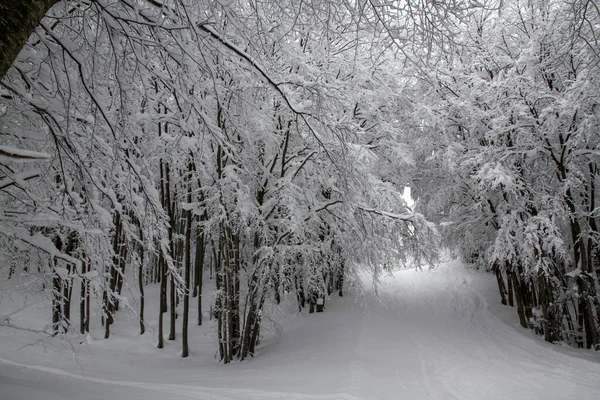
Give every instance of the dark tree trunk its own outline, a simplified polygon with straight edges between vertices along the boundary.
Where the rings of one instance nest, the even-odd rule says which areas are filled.
[[[248,349],[248,354],[254,356],[256,347],[259,343],[260,339],[260,324],[261,320],[260,311],[263,307],[265,299],[265,293],[263,293],[256,311],[256,314],[253,319],[253,324],[249,326],[251,328],[250,332],[251,334]]]
[[[63,284],[62,280],[56,269],[58,260],[53,257],[50,261],[52,272],[52,320],[53,334],[55,335],[59,333],[61,327],[63,298],[62,288]],[[62,249],[63,244],[60,237],[57,233],[53,238],[53,243],[59,251]]]
[[[506,291],[502,275],[502,272],[498,264],[495,264],[493,267],[494,270],[496,275],[498,287],[501,298],[501,302],[503,305],[507,305],[506,292]]]
[[[514,296],[513,281],[512,274],[508,270],[506,271],[507,281],[508,292],[507,294],[508,302],[509,306],[514,307]]]
[[[588,349],[597,345],[597,335],[593,311],[593,306],[590,293],[590,286],[588,282],[587,276],[583,276],[579,275],[577,279],[580,292],[580,296],[578,300],[580,317],[579,322],[583,329],[585,340],[585,347]]]
[[[86,287],[85,308],[86,308],[85,313],[86,317],[85,322],[85,331],[88,332],[90,331],[90,315],[91,317],[90,310],[91,305],[90,290],[90,283],[89,279],[86,279]],[[88,273],[89,271],[89,264],[88,266]]]
[[[219,353],[221,360],[225,363],[229,362],[227,347],[226,348],[227,340],[227,331],[224,326],[225,322],[222,316],[223,310],[222,311],[223,297],[223,293],[218,293],[215,306],[215,316],[217,320],[218,344],[219,349]]]
[[[345,264],[343,260],[342,260],[339,267],[338,274],[337,283],[337,287],[338,293],[340,297],[343,297],[344,273],[345,275]]]
[[[557,308],[554,299],[551,280],[548,276],[541,272],[539,278],[540,302],[544,319],[543,321],[544,337],[547,342],[554,343],[560,339],[560,322],[558,318]]]
[[[190,276],[191,276],[191,240],[192,220],[193,216],[191,210],[187,210],[186,213],[185,236],[185,255],[184,260],[185,270],[184,275],[185,286],[183,296],[183,315],[182,338],[182,357],[188,357],[189,353],[188,340],[189,305]],[[192,201],[192,188],[190,176],[192,172],[191,160],[189,163],[187,181],[187,202],[189,205]]]
[[[80,333],[83,335],[86,331],[86,321],[88,317],[86,314],[86,301],[88,301],[87,295],[87,291],[88,279],[86,278],[87,268],[87,263],[82,259],[81,277],[80,292]]]
[[[239,238],[232,231],[229,227],[221,227],[220,249],[222,266],[216,276],[222,275],[221,281],[222,289],[218,298],[219,302],[217,307],[219,323],[221,335],[221,340],[223,353],[220,354],[222,362],[227,363],[238,357],[241,344],[240,335],[239,289],[240,291],[239,278]]]
[[[325,300],[324,295],[321,295],[321,297],[318,297],[316,301],[316,312],[319,313],[324,312],[325,306]]]
[[[63,317],[65,322],[65,326],[68,327],[71,325],[71,303],[73,287],[73,280],[72,276],[76,267],[77,266],[69,264],[67,267],[68,269],[68,275],[67,279],[64,283],[64,295],[63,293],[64,300]],[[76,252],[79,247],[79,241],[78,236],[76,231],[71,231],[68,236],[65,251],[70,257],[77,258]]]
[[[169,289],[170,295],[170,327],[168,340],[176,340],[176,324],[177,314],[176,310],[177,304],[177,295],[176,291],[175,278],[171,272],[169,281],[170,281]]]
[[[272,279],[274,294],[275,301],[278,306],[281,302],[281,280],[279,275],[279,271],[275,271]]]
[[[196,242],[195,266],[197,277],[196,276],[197,293],[198,297],[197,302],[198,302],[197,319],[197,324],[198,326],[202,325],[202,315],[203,275],[203,267],[205,255],[205,248],[203,228],[198,227]]]
[[[523,279],[520,286],[521,290],[521,296],[524,308],[525,314],[526,319],[530,328],[533,327],[529,324],[534,320],[533,309],[536,305],[535,298],[535,293],[533,292],[530,279]],[[521,277],[523,274],[521,271]],[[522,271],[522,268],[519,270]]]
[[[171,257],[174,259],[173,227],[175,226],[175,222],[174,213],[171,200],[170,177],[170,168],[168,162],[165,165],[165,204],[166,204],[170,222],[168,230]],[[170,278],[170,328],[168,340],[175,340],[176,336],[176,296],[176,292],[175,279],[172,272],[169,274]],[[169,266],[165,261],[165,267]]]
[[[53,334],[55,335],[59,333],[60,324],[62,312],[61,309],[62,300],[61,281],[60,277],[55,270],[56,259],[51,260],[52,266],[52,324]]]
[[[327,285],[327,295],[329,296],[333,293],[334,287],[334,272],[331,268],[331,264],[332,263],[328,262],[328,267],[329,267],[326,279]]]
[[[520,282],[518,276],[514,270],[512,273],[512,278],[514,289],[515,294],[517,311],[519,318],[520,325],[525,328],[528,328],[528,325],[523,302],[522,295],[521,287],[522,283]]]
[[[70,277],[66,280],[63,280],[63,319],[65,331],[69,330],[71,323],[71,305],[72,291],[73,283]],[[68,269],[69,276],[71,272],[72,267],[69,264]]]
[[[586,221],[590,231],[587,243],[587,278],[589,309],[588,316],[593,334],[592,344],[596,350],[600,349],[600,301],[597,290],[599,282],[598,269],[600,265],[598,265],[598,256],[599,249],[597,240],[598,230],[597,222],[594,216],[596,209],[596,188],[595,181],[597,173],[597,168],[595,164],[589,163],[589,172],[588,203],[587,208],[589,217],[587,217]],[[594,312],[596,316],[594,319]]]
[[[579,315],[579,325],[583,332],[585,340],[585,347],[588,349],[598,344],[595,319],[594,320],[593,307],[589,299],[594,297],[595,288],[593,286],[594,282],[590,278],[588,261],[588,257],[582,236],[579,222],[575,220],[575,217],[571,217],[571,230],[574,246],[574,258],[577,266],[582,270],[577,278],[577,282],[579,289],[578,307]],[[567,189],[567,198],[570,199],[570,193]]]
[[[144,334],[145,332],[144,310],[145,306],[144,283],[144,276],[143,276],[145,260],[145,255],[144,240],[143,233],[140,227],[140,239],[139,256],[140,258],[138,270],[138,281],[140,296],[140,308],[139,312],[140,330],[140,334]]]
[[[58,0],[2,0],[0,3],[0,80],[3,78],[21,50],[25,45],[30,35],[46,13]]]
[[[127,255],[128,257],[128,248],[125,241],[125,236],[122,228],[122,233],[119,246],[120,247],[119,254],[119,267],[117,271],[116,279],[115,292],[121,295],[125,274]],[[115,311],[119,311],[119,302],[116,298],[115,302]]]
[[[164,257],[160,263],[159,261],[159,269],[158,267],[159,273],[160,291],[161,313],[166,313],[168,310],[167,292],[168,272],[166,263]]]
[[[103,299],[105,306],[103,307],[104,317],[104,326],[105,330],[104,339],[108,339],[110,335],[110,326],[112,322],[112,315],[110,314],[109,305],[108,293],[105,289]]]
[[[115,305],[113,294],[115,293],[119,276],[119,271],[121,267],[121,248],[122,226],[121,215],[117,212],[115,212],[114,219],[114,225],[115,229],[113,241],[113,259],[109,269],[109,278],[108,288],[105,288],[103,298],[103,308],[106,320],[105,323],[105,339],[108,339],[110,335],[110,326],[114,321],[113,316]]]
[[[164,328],[164,314],[167,310],[167,301],[166,297],[167,281],[167,269],[164,258],[162,247],[159,250],[159,258],[158,267],[160,278],[159,312],[158,331],[158,343],[157,347],[161,350],[164,346],[164,336],[163,332]],[[165,209],[165,199],[166,197],[164,181],[164,172],[162,158],[159,163],[160,169],[160,187],[161,203]],[[159,137],[161,132],[160,123],[159,125]]]
[[[248,310],[245,315],[245,320],[242,338],[241,339],[241,345],[240,360],[243,360],[254,353],[250,351],[253,335],[253,331],[259,317],[257,296],[258,286],[258,278],[256,274],[254,274],[250,283],[249,292],[246,298],[246,306]]]
[[[194,279],[192,295],[195,298],[198,294],[199,286],[200,286],[199,282],[201,279],[200,272],[201,264],[198,259],[199,249],[200,229],[201,229],[198,225],[196,233],[195,249],[194,258]]]
[[[167,280],[167,269],[162,252],[159,259],[159,271],[161,271],[161,276],[160,289],[161,295],[159,296],[160,300],[159,308],[158,339],[158,348],[160,349],[164,347],[164,336],[163,332],[164,328],[164,315],[166,307],[166,297],[161,294],[166,292]]]
[[[63,296],[62,294],[63,302],[62,313],[63,325],[66,333],[68,331],[71,324],[71,300],[73,283],[72,276],[74,265],[70,264],[66,264],[67,276],[62,280],[63,290]],[[74,256],[75,251],[77,247],[77,235],[75,231],[71,231],[68,236],[64,252],[70,256]]]
[[[296,292],[296,296],[298,305],[298,310],[300,313],[305,306],[306,304],[306,299],[304,291],[304,286],[301,275],[300,277],[298,270],[295,274],[294,280]]]

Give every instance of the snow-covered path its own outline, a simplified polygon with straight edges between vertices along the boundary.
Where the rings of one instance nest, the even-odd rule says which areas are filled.
[[[58,351],[51,348],[41,352],[38,346],[17,350],[19,338],[5,328],[0,329],[0,398],[5,399],[203,399],[225,400],[250,399],[520,399],[600,399],[600,357],[594,353],[550,345],[517,326],[515,312],[497,303],[492,277],[465,270],[458,263],[448,263],[432,271],[404,271],[382,278],[377,297],[371,290],[360,300],[332,298],[325,313],[299,316],[285,321],[281,338],[266,340],[258,357],[243,363],[224,366],[212,361],[212,353],[200,348],[189,359],[178,358],[175,344],[162,351],[153,349],[151,337],[122,336],[106,341],[98,340],[79,352],[79,364],[69,359],[68,350]]]
[[[514,310],[502,310],[496,299],[492,280],[448,265],[439,270],[430,272],[405,271],[392,278],[384,278],[379,296],[384,308],[376,306],[375,298],[370,300],[370,309],[375,311],[366,315],[362,326],[359,344],[359,354],[369,368],[364,380],[367,384],[358,395],[363,398],[450,399],[600,399],[600,366],[597,359],[590,361],[575,357],[541,341],[517,326]],[[495,316],[504,311],[509,311],[506,319],[514,321],[512,326]],[[488,287],[490,298],[486,298],[481,292],[483,287]]]

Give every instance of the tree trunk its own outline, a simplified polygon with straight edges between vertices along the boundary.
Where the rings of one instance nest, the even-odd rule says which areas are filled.
[[[58,0],[4,0],[0,2],[0,80],[3,78],[21,50],[22,50],[33,31],[47,12]]]
[[[321,296],[316,299],[316,311],[317,313],[321,313],[324,312],[325,306],[325,298],[323,293]]]
[[[202,315],[203,275],[203,267],[205,255],[205,250],[204,235],[203,228],[198,226],[198,230],[196,238],[196,243],[195,266],[197,276],[196,279],[198,299],[197,300],[198,304],[197,317],[197,324],[198,326],[202,325]]]
[[[175,224],[175,219],[171,200],[170,177],[170,168],[168,162],[165,165],[165,204],[166,204],[170,222],[168,230],[171,257],[174,258],[173,228]],[[170,328],[168,340],[175,340],[176,336],[176,296],[176,292],[175,279],[172,272],[169,274],[170,278],[170,288],[169,286],[170,294]],[[165,267],[168,267],[167,263],[165,263]]]
[[[113,316],[115,305],[113,294],[116,290],[117,283],[119,276],[119,271],[121,267],[121,241],[122,225],[120,213],[115,212],[114,219],[114,225],[115,229],[113,241],[113,258],[109,268],[109,277],[108,288],[105,288],[103,298],[103,307],[106,319],[105,324],[105,339],[108,339],[110,335],[110,326],[114,321]]]
[[[71,323],[70,315],[71,307],[71,302],[72,290],[73,284],[71,276],[73,267],[71,265],[67,265],[67,269],[68,273],[67,279],[62,279],[63,287],[63,305],[62,312],[63,326],[65,333],[68,331]]]
[[[345,275],[345,264],[343,260],[342,260],[339,267],[338,272],[337,285],[338,293],[340,297],[343,297],[344,273]]]
[[[264,275],[262,269],[264,266],[259,264],[258,258],[254,258],[253,263],[255,269],[249,282],[248,293],[246,297],[246,310],[244,316],[244,323],[241,336],[240,360],[246,359],[248,355],[253,356],[255,347],[258,340],[260,327],[261,311],[264,304],[266,293],[263,280]],[[258,248],[259,244],[258,235],[255,235],[254,247]]]
[[[577,282],[579,289],[578,307],[579,311],[579,325],[584,334],[586,348],[590,348],[598,344],[596,326],[594,317],[593,306],[590,301],[594,294],[595,290],[593,286],[594,282],[591,282],[588,265],[588,256],[582,235],[581,228],[578,222],[573,215],[571,218],[571,228],[575,265],[581,269],[581,272],[577,278]],[[567,190],[567,198],[570,199],[570,191]]]
[[[86,277],[87,267],[87,263],[82,259],[81,279],[80,290],[80,333],[83,335],[86,331],[86,322],[87,318],[86,312],[87,290],[87,283],[88,281]]]
[[[140,333],[142,336],[145,332],[144,310],[145,306],[144,283],[143,275],[145,260],[145,253],[143,233],[140,227],[140,245],[139,254],[140,258],[138,270],[138,284],[140,295],[140,307],[139,311]]]
[[[166,296],[159,296],[160,300],[159,309],[159,315],[158,338],[158,348],[160,349],[164,347],[164,336],[163,332],[164,328],[164,315],[165,311],[163,311],[166,307]],[[161,271],[161,275],[160,289],[161,293],[166,292],[167,278],[167,267],[166,267],[163,255],[161,253],[159,261],[159,270]]]
[[[514,307],[514,296],[513,281],[512,274],[507,269],[506,274],[507,280],[508,294],[507,292],[508,304],[509,306]]]
[[[298,312],[301,312],[303,308],[304,308],[306,303],[306,299],[304,291],[304,285],[301,277],[298,271],[296,271],[294,279],[295,287],[296,291],[296,295],[298,307]]]
[[[503,305],[507,305],[506,292],[505,286],[502,275],[502,272],[498,264],[495,264],[493,267],[497,280],[498,287],[501,298],[501,302]]]
[[[326,283],[327,281],[327,295],[329,296],[333,293],[334,287],[334,271],[333,271],[331,266],[331,262],[328,262],[328,269],[327,276],[325,280]]]
[[[263,292],[258,306],[256,314],[253,319],[253,324],[250,326],[251,330],[251,335],[248,350],[248,354],[254,356],[256,347],[259,343],[260,337],[260,329],[261,317],[260,312],[263,307],[265,299],[265,292]]]
[[[167,301],[166,297],[167,283],[167,268],[165,264],[164,256],[161,248],[159,248],[159,258],[158,267],[160,278],[159,312],[158,331],[158,343],[157,347],[161,350],[164,346],[164,337],[163,333],[164,327],[164,314],[167,310]],[[159,163],[160,167],[160,188],[161,202],[164,209],[165,207],[165,199],[166,197],[164,181],[164,172],[162,158]],[[159,137],[160,135],[160,123],[159,125]]]
[[[240,291],[239,274],[239,238],[232,231],[230,227],[222,226],[221,228],[220,249],[222,265],[217,276],[222,275],[221,282],[222,287],[219,298],[220,302],[218,309],[219,326],[221,327],[222,341],[224,353],[221,354],[221,358],[224,363],[227,363],[238,357],[241,343],[240,334],[239,289]]]
[[[515,294],[516,301],[517,311],[519,318],[520,325],[525,328],[528,328],[527,317],[526,319],[522,295],[521,286],[522,284],[519,280],[519,278],[514,270],[512,273],[514,290]]]
[[[244,360],[249,354],[252,355],[250,351],[254,328],[259,315],[258,310],[258,305],[256,300],[258,287],[258,279],[256,275],[254,275],[250,283],[249,292],[247,297],[246,306],[248,310],[245,315],[245,320],[241,342],[240,360]]]
[[[183,315],[182,338],[182,357],[188,357],[189,353],[188,340],[189,303],[190,292],[191,260],[191,241],[192,219],[193,217],[191,209],[186,211],[185,238],[185,255],[184,259],[185,269],[184,276],[185,286],[183,296]],[[192,172],[191,160],[189,163],[187,181],[187,200],[188,206],[192,201],[192,188],[190,176]]]
[[[62,296],[61,285],[61,281],[60,277],[55,269],[56,258],[51,260],[52,268],[52,324],[53,334],[55,335],[59,333],[59,330],[62,312],[61,311]]]
[[[119,247],[120,247],[119,254],[119,267],[117,271],[116,279],[115,292],[121,295],[122,291],[122,287],[124,282],[125,276],[126,262],[128,255],[128,248],[125,239],[125,234],[121,228],[122,233],[120,238],[120,242]],[[119,311],[119,302],[117,298],[115,301],[115,311]]]
[[[281,302],[281,280],[278,271],[273,274],[272,283],[274,292],[274,296],[276,304],[279,305]]]
[[[90,283],[89,279],[86,279],[86,308],[85,315],[86,313],[85,326],[85,331],[89,333],[90,331],[90,315],[91,317],[90,309],[91,305],[90,290]],[[88,273],[89,271],[89,264],[88,266]]]
[[[215,306],[215,316],[217,320],[217,325],[219,354],[221,359],[224,363],[228,363],[230,361],[228,357],[228,352],[226,346],[227,341],[226,334],[226,330],[224,326],[224,320],[222,316],[223,312],[223,297],[224,297],[222,293],[218,293]]]

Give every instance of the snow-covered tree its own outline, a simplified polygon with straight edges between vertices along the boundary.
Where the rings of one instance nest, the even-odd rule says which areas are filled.
[[[495,271],[503,301],[516,302],[521,324],[543,332],[547,341],[565,340],[589,347],[598,345],[597,296],[596,181],[597,177],[598,115],[596,100],[598,69],[597,53],[593,45],[597,40],[598,9],[589,2],[569,1],[519,2],[504,1],[489,9],[472,14],[461,29],[461,45],[432,79],[430,93],[435,100],[425,107],[424,129],[438,138],[436,147],[426,147],[421,156],[425,164],[418,186],[425,214],[450,223],[447,230],[452,243],[457,246],[467,261],[475,261]]]
[[[175,340],[179,302],[183,300],[183,357],[188,355],[189,296],[201,292],[204,268],[215,274],[216,298],[211,308],[217,318],[218,354],[224,363],[254,354],[265,304],[277,303],[285,296],[294,296],[299,306],[323,311],[325,298],[336,289],[342,294],[344,280],[366,266],[376,277],[382,264],[395,262],[420,265],[436,259],[437,233],[422,215],[411,212],[402,198],[407,171],[415,169],[397,115],[408,106],[397,78],[402,65],[389,45],[390,34],[383,8],[317,0],[308,8],[294,2],[207,2],[95,1],[59,2],[44,18],[1,83],[0,124],[6,133],[1,196],[6,209],[1,223],[6,249],[23,255],[23,242],[46,255],[43,278],[52,280],[55,334],[70,329],[70,297],[76,282],[82,286],[81,331],[90,330],[90,304],[95,304],[107,339],[118,307],[130,307],[122,290],[137,285],[141,297],[140,326],[143,334],[144,284],[160,282],[159,306],[158,347],[164,347],[163,316],[169,310],[169,340]],[[136,276],[136,285],[126,282],[127,276]]]

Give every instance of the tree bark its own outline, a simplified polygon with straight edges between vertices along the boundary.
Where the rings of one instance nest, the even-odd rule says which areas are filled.
[[[183,315],[182,338],[182,357],[188,357],[189,353],[188,340],[189,303],[190,292],[191,258],[191,241],[192,219],[193,217],[191,209],[186,211],[185,236],[185,255],[184,259],[185,269],[184,275],[185,285],[183,296]],[[192,166],[190,160],[188,168],[187,185],[188,183],[187,192],[187,203],[190,204],[192,200],[192,188],[190,176],[192,173]]]
[[[125,234],[121,228],[122,233],[120,239],[119,262],[119,269],[117,270],[115,290],[120,296],[122,292],[122,287],[124,282],[126,263],[127,258],[128,254],[128,248],[125,241]],[[117,298],[114,303],[115,303],[115,311],[119,311],[119,302]]]
[[[521,287],[522,283],[520,282],[518,277],[515,271],[512,271],[512,278],[514,290],[516,301],[517,310],[519,318],[520,325],[525,328],[529,328],[528,327],[527,319],[525,314],[523,301]]]
[[[167,276],[166,267],[163,255],[161,253],[159,261],[159,270],[161,274],[160,289],[161,293],[160,298],[159,310],[158,343],[157,347],[161,350],[164,346],[164,336],[163,332],[164,328],[164,311],[163,311],[166,307],[166,296],[163,296],[162,293],[166,292],[166,288]]]
[[[109,281],[108,288],[105,288],[103,298],[104,306],[104,310],[106,318],[105,325],[105,339],[108,339],[110,335],[110,326],[113,322],[113,314],[115,310],[115,301],[114,294],[116,291],[117,283],[119,276],[119,272],[121,265],[121,246],[122,226],[121,215],[117,212],[115,212],[114,219],[114,225],[115,229],[113,241],[113,258],[109,273]]]
[[[174,253],[173,230],[175,223],[174,214],[171,199],[171,195],[170,168],[168,163],[165,163],[165,180],[164,184],[165,188],[165,203],[169,217],[169,225],[168,232],[171,257],[175,260]],[[170,328],[168,340],[175,340],[176,336],[176,293],[175,280],[171,272],[170,277],[170,283],[169,287],[170,291]],[[165,262],[165,268],[167,268],[167,263]]]
[[[59,328],[61,317],[61,299],[62,295],[61,290],[61,280],[58,274],[55,269],[55,263],[57,262],[56,258],[51,260],[52,272],[52,320],[53,334],[55,335],[59,333]]]
[[[30,35],[49,9],[58,1],[56,0],[2,0],[0,3],[0,80],[4,77],[8,70],[15,60],[19,53],[25,45]]]
[[[344,282],[345,264],[343,260],[342,260],[339,267],[338,271],[337,284],[338,293],[340,297],[343,297],[343,286]]]
[[[72,275],[76,266],[70,264],[67,265],[68,273],[67,279],[63,281],[63,299],[64,303],[63,312],[63,319],[65,323],[65,330],[68,330],[71,324],[71,302],[73,286],[73,280]],[[77,249],[79,245],[78,242],[77,233],[74,231],[70,231],[67,240],[65,251],[68,255],[74,257]]]
[[[164,338],[163,334],[164,318],[164,312],[166,312],[167,303],[166,294],[167,269],[165,263],[164,257],[161,249],[158,250],[160,251],[158,267],[160,279],[159,311],[158,342],[157,348],[162,349],[164,346]],[[161,202],[164,208],[165,204],[165,198],[164,177],[163,162],[161,158],[159,163],[160,167],[160,186]],[[160,125],[159,127],[159,136],[160,134]]]
[[[511,273],[508,271],[506,271],[507,279],[507,283],[508,291],[507,295],[508,299],[508,305],[512,307],[514,307],[514,298],[513,279]]]
[[[496,263],[493,268],[495,271],[499,291],[501,298],[501,302],[503,305],[507,305],[506,292],[505,286],[502,275],[502,272],[499,266]]]
[[[139,250],[140,259],[138,271],[138,282],[140,294],[140,309],[139,313],[140,329],[140,334],[144,334],[145,332],[144,312],[145,304],[144,283],[143,278],[143,274],[145,259],[145,254],[143,233],[140,227],[140,252]]]
[[[205,250],[204,235],[203,228],[198,227],[196,242],[195,267],[197,276],[196,277],[197,293],[198,297],[197,324],[198,326],[202,325],[202,298],[203,292],[202,288],[203,284],[203,266],[205,255]]]
[[[87,283],[88,281],[85,275],[87,271],[87,263],[82,259],[81,279],[80,290],[80,333],[83,335],[86,331],[86,322],[87,318],[86,313],[86,306],[85,306],[87,298]]]

